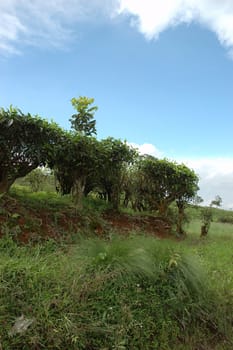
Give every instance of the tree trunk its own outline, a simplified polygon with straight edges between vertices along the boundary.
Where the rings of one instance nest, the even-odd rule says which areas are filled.
[[[166,202],[160,202],[158,205],[158,211],[160,216],[165,218],[167,217],[168,207],[168,206]]]
[[[111,202],[114,210],[118,210],[120,205],[120,197],[121,193],[120,188],[117,184],[115,184],[112,189],[111,196]]]
[[[86,178],[78,178],[80,179],[76,179],[72,188],[72,195],[76,208],[81,210],[83,207],[82,199],[83,199],[84,192],[86,180]]]
[[[0,194],[3,194],[8,192],[11,186],[14,182],[14,180],[8,180],[7,177],[5,177],[1,179],[0,184]]]
[[[177,204],[178,208],[178,212],[177,225],[177,233],[180,235],[185,235],[185,230],[184,232],[182,225],[183,227],[184,215],[184,206],[182,205],[178,206]]]
[[[204,223],[201,227],[201,237],[203,237],[207,236],[209,230],[209,226],[211,226],[207,223]]]
[[[113,208],[114,210],[118,210],[119,209],[120,201],[119,195],[118,193],[114,193],[112,197],[112,202]]]

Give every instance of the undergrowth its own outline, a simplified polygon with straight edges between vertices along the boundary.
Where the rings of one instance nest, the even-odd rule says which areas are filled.
[[[58,244],[51,240],[42,245],[18,247],[8,236],[0,240],[0,313],[0,348],[12,350],[51,349],[81,349],[156,350],[183,349],[187,350],[206,349],[221,349],[231,350],[233,346],[229,335],[232,334],[232,304],[227,304],[208,279],[202,264],[197,257],[189,254],[185,246],[169,242],[143,237],[118,238],[114,236],[108,241],[97,239],[84,239],[72,246]]]

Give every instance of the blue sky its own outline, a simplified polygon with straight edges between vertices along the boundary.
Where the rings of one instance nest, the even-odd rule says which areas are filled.
[[[216,194],[222,195],[224,207],[233,207],[233,23],[233,0],[177,0],[88,0],[88,6],[86,0],[49,0],[45,3],[39,0],[0,0],[0,106],[5,108],[12,104],[27,112],[40,115],[48,119],[52,118],[64,128],[69,128],[69,119],[73,112],[69,99],[82,95],[93,97],[100,110],[96,113],[98,138],[110,136],[123,139],[138,146],[142,151],[186,163],[200,174],[200,193],[208,204]]]

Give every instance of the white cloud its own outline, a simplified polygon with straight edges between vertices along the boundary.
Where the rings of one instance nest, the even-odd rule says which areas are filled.
[[[61,47],[65,45],[78,34],[73,29],[73,24],[85,20],[97,20],[106,16],[111,17],[119,1],[113,0],[50,0],[46,1],[38,0],[0,0],[0,53],[10,54],[19,52],[21,49],[17,48],[23,44],[36,46]]]
[[[121,7],[120,5],[119,13],[127,15],[132,18],[132,24],[137,26],[140,31],[148,38],[157,38],[160,33],[169,27],[178,25],[182,23],[189,23],[193,21],[198,22],[215,32],[220,42],[231,51],[233,48],[233,0],[142,0],[120,0]]]
[[[188,159],[180,159],[176,161],[182,162],[194,170],[198,174],[200,178],[199,185],[200,189],[199,194],[204,200],[204,204],[209,205],[216,195],[220,195],[223,200],[223,208],[233,208],[233,158],[223,158],[218,157],[214,158],[210,158]]]
[[[99,20],[105,18],[111,18],[118,15],[125,15],[129,17],[132,24],[138,28],[148,39],[157,38],[161,32],[172,26],[178,25],[182,23],[198,22],[215,32],[220,42],[229,49],[229,53],[233,55],[233,0],[116,0],[50,0],[46,1],[38,0],[0,0],[0,52],[10,54],[19,52],[22,44],[38,46],[60,47],[67,46],[69,41],[79,34],[74,29],[74,24],[84,20],[87,21]]]
[[[139,145],[141,144],[132,143],[128,143],[129,145],[138,150],[139,154],[144,155],[142,154],[150,155],[161,158],[163,153],[159,150],[152,144],[146,143]]]
[[[172,26],[178,25],[182,23],[198,22],[215,32],[220,42],[229,49],[230,54],[233,56],[233,0],[118,0],[50,0],[46,1],[38,0],[0,0],[0,51],[11,54],[19,51],[22,44],[56,47],[65,45],[78,34],[74,29],[74,24],[83,20],[88,21],[98,20],[105,18],[111,18],[118,15],[125,15],[129,17],[132,24],[138,28],[148,39],[157,38],[161,32]]]

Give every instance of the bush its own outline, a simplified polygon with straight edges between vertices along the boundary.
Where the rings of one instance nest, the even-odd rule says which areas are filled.
[[[233,215],[225,215],[223,216],[219,216],[218,218],[218,222],[223,223],[233,224]]]
[[[212,208],[208,207],[204,207],[203,209],[202,207],[201,214],[202,225],[201,228],[201,237],[205,237],[208,233],[210,228],[211,223],[213,220],[213,213]]]

